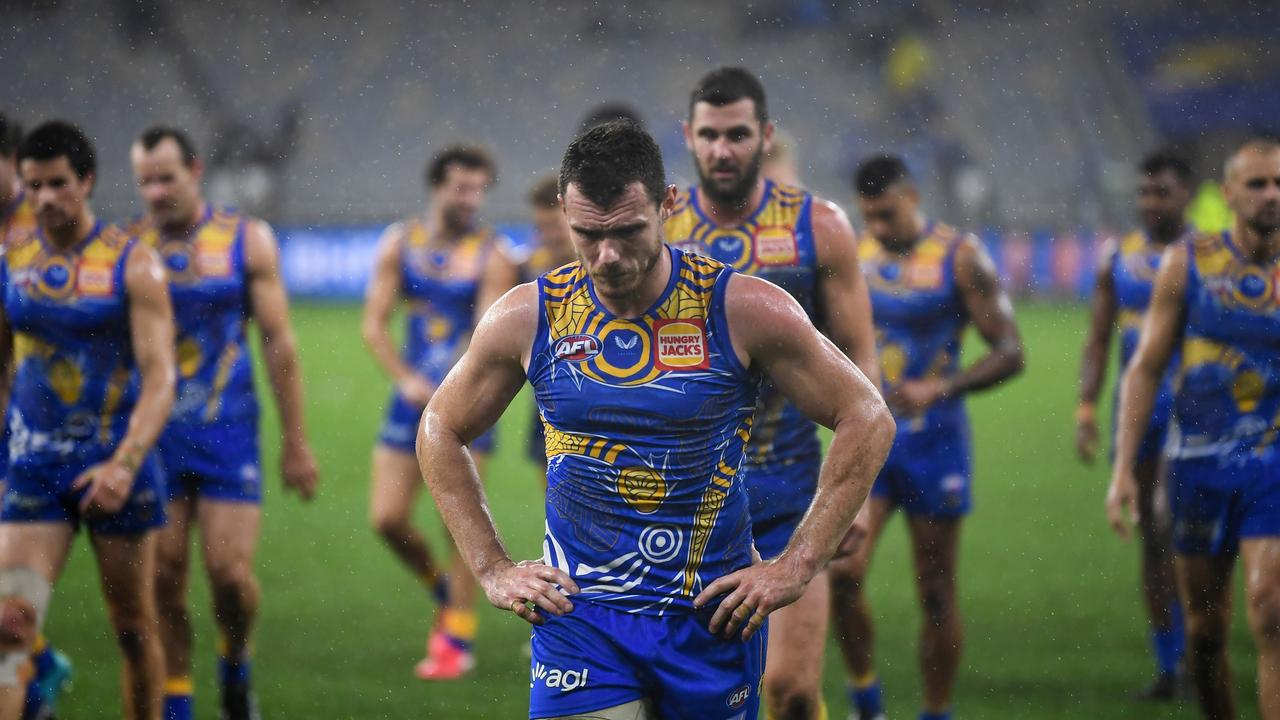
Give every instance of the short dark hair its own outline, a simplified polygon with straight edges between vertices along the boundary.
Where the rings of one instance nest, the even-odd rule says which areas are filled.
[[[630,120],[644,129],[645,123],[637,111],[630,105],[620,102],[607,102],[596,106],[582,119],[578,129],[578,134],[584,133],[591,128],[612,120]]]
[[[768,122],[768,114],[764,88],[758,78],[748,70],[740,67],[722,67],[711,71],[702,77],[691,93],[689,105],[689,118],[693,117],[694,108],[698,102],[706,102],[717,107],[721,107],[749,97],[754,103],[756,119],[762,124]]]
[[[665,190],[665,173],[661,152],[651,135],[636,123],[625,120],[614,120],[591,128],[574,140],[567,148],[562,160],[558,186],[559,193],[563,196],[569,183],[575,184],[588,200],[600,208],[607,208],[613,205],[633,182],[641,181],[649,199],[656,205],[661,203]]]
[[[483,169],[489,177],[491,183],[496,182],[497,178],[496,165],[486,150],[479,145],[449,145],[430,159],[425,170],[424,179],[428,187],[435,188],[444,182],[449,168],[456,165],[469,169]]]
[[[20,146],[19,155],[20,159],[30,159],[40,161],[51,160],[65,156],[77,176],[82,179],[96,170],[96,161],[95,152],[91,142],[85,134],[77,127],[64,121],[55,120],[46,122],[38,126],[24,138]]]
[[[911,175],[905,163],[900,157],[891,155],[876,155],[865,160],[858,166],[854,174],[854,186],[858,195],[867,198],[879,197],[892,186],[902,182],[911,180]]]
[[[1186,187],[1191,187],[1193,179],[1193,173],[1190,164],[1184,157],[1170,150],[1160,150],[1147,155],[1139,164],[1139,171],[1148,176],[1155,175],[1167,171],[1173,172],[1179,183]]]
[[[22,128],[20,124],[0,111],[0,156],[9,157],[14,157],[17,153],[22,141]]]
[[[555,208],[559,206],[559,182],[556,176],[547,176],[538,181],[529,191],[527,198],[530,205],[536,208]]]
[[[137,140],[144,149],[149,151],[155,149],[164,139],[172,139],[178,146],[181,152],[184,165],[189,168],[193,166],[198,159],[196,148],[194,143],[186,133],[175,127],[160,125],[155,125],[143,131]]]

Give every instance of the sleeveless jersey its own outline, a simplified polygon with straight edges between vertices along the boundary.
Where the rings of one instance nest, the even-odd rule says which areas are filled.
[[[9,410],[11,463],[16,469],[63,464],[75,458],[110,453],[125,433],[137,395],[125,283],[125,265],[134,241],[118,228],[98,223],[87,238],[66,252],[52,247],[39,230],[13,240],[0,263],[4,307],[13,335],[14,379]]]
[[[246,334],[250,312],[244,242],[246,217],[233,211],[209,209],[188,236],[169,238],[147,222],[135,226],[139,239],[156,248],[167,268],[176,326],[177,389],[170,424],[192,428],[257,422],[258,406],[254,391],[252,361]]]
[[[930,221],[922,236],[908,253],[901,255],[888,250],[873,236],[864,236],[859,244],[859,262],[867,280],[872,307],[883,383],[886,394],[904,381],[949,376],[957,372],[962,336],[969,319],[956,284],[954,259],[964,235],[944,224]],[[963,427],[967,422],[963,402],[959,397],[936,403],[920,416],[897,416],[899,433]]]
[[[408,303],[406,338],[402,356],[406,363],[434,383],[440,383],[461,355],[474,325],[475,303],[488,254],[498,240],[490,230],[481,229],[467,235],[450,249],[433,248],[428,228],[419,218],[406,222],[401,254],[402,292]],[[450,266],[460,264],[470,269],[459,277],[452,277],[448,274]]]
[[[539,278],[540,319],[527,372],[544,425],[548,463],[544,559],[576,579],[583,598],[629,612],[649,614],[692,610],[691,601],[709,581],[750,564],[752,542],[747,499],[737,473],[749,438],[759,380],[742,366],[731,348],[724,308],[725,289],[731,272],[718,262],[667,247],[674,268],[667,287],[652,308],[636,319],[614,317],[597,299],[587,273],[577,261]]]
[[[7,247],[12,241],[35,231],[37,227],[37,223],[34,203],[23,189],[0,214],[0,247]]]
[[[1261,265],[1245,260],[1228,232],[1200,236],[1190,242],[1186,300],[1186,322],[1175,402],[1175,458],[1218,456],[1221,463],[1242,462],[1253,456],[1273,459],[1280,426],[1280,257]]]
[[[1155,277],[1163,252],[1167,246],[1152,242],[1144,232],[1134,231],[1121,240],[1110,260],[1110,275],[1117,306],[1117,323],[1120,333],[1120,366],[1122,373],[1136,352],[1144,315],[1149,305]],[[1154,414],[1156,418],[1166,418],[1172,401],[1172,386],[1177,364],[1175,357],[1161,384]]]
[[[819,307],[817,263],[811,218],[813,196],[804,190],[767,181],[762,203],[749,218],[738,226],[720,227],[708,218],[701,206],[701,196],[696,186],[681,193],[673,213],[664,226],[665,239],[675,247],[715,259],[737,271],[763,278],[785,289],[798,301],[815,324],[821,324],[821,311]],[[815,425],[788,401],[766,380],[761,388],[760,405],[748,452],[748,463],[768,466],[798,462],[819,457],[821,450]]]

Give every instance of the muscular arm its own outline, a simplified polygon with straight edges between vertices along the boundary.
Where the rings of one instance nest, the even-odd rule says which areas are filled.
[[[157,439],[168,420],[173,403],[176,378],[174,346],[174,321],[167,280],[160,258],[151,247],[139,243],[131,252],[125,270],[132,348],[141,380],[141,392],[128,422],[128,428],[112,459],[135,471]]]
[[[1080,374],[1079,406],[1077,412],[1077,449],[1082,458],[1091,462],[1096,451],[1097,436],[1096,405],[1105,377],[1109,348],[1116,317],[1117,307],[1112,277],[1112,267],[1115,260],[1115,245],[1113,241],[1108,243],[1104,252],[1104,260],[1098,267],[1093,296],[1091,300],[1090,322],[1083,352]]]
[[[496,302],[479,323],[466,352],[434,393],[423,415],[416,444],[421,471],[443,520],[468,566],[494,606],[513,611],[532,623],[543,621],[538,610],[527,607],[529,601],[543,611],[556,614],[573,609],[556,584],[573,594],[577,586],[562,571],[536,563],[514,563],[503,544],[488,508],[483,486],[466,444],[495,423],[525,382],[525,370],[537,323],[537,287],[527,283],[512,290]]]
[[[812,211],[817,260],[819,268],[819,291],[825,314],[824,322],[827,335],[844,354],[849,357],[876,387],[880,385],[880,372],[876,349],[869,293],[858,262],[856,236],[846,214],[831,202],[815,200]]]
[[[278,244],[270,227],[262,221],[251,221],[245,229],[245,250],[251,311],[260,331],[268,376],[280,417],[282,437],[282,465],[286,486],[297,489],[304,498],[310,498],[316,487],[316,466],[306,438],[301,376],[295,336],[289,320],[287,297],[280,271]]]
[[[711,630],[716,633],[723,622],[726,635],[732,635],[751,614],[766,614],[795,600],[814,576],[834,554],[864,501],[892,443],[896,425],[875,386],[846,356],[811,324],[798,303],[781,289],[755,277],[733,276],[727,294],[727,312],[733,344],[746,363],[766,374],[777,388],[809,418],[835,431],[820,472],[816,494],[785,550],[773,561],[763,562],[714,581],[695,599],[695,604],[702,605],[728,591],[712,619]],[[737,607],[747,607],[751,612],[738,616]],[[748,626],[747,637],[759,626]]]
[[[943,392],[944,397],[954,397],[990,387],[1021,372],[1025,365],[1024,351],[1010,300],[999,283],[994,264],[977,239],[970,237],[963,241],[956,254],[955,265],[958,288],[967,313],[990,350],[985,356],[946,381]]]
[[[377,363],[394,381],[399,382],[413,375],[412,369],[402,360],[388,331],[388,324],[400,298],[401,284],[400,251],[403,240],[403,226],[398,223],[388,228],[379,240],[373,274],[367,287],[362,319],[362,336],[367,347]]]

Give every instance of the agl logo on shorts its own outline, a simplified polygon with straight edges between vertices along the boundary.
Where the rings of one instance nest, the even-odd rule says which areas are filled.
[[[563,337],[555,342],[553,352],[556,359],[574,362],[587,360],[599,354],[601,350],[600,341],[594,336],[586,334],[574,334]]]
[[[536,683],[541,682],[549,689],[558,689],[562,692],[567,692],[586,686],[589,668],[584,668],[580,670],[564,671],[557,668],[548,668],[538,661],[531,669],[531,689]]]
[[[659,370],[670,371],[704,369],[709,367],[705,327],[703,319],[678,320],[656,320],[655,325],[655,348],[656,356],[655,365]]]

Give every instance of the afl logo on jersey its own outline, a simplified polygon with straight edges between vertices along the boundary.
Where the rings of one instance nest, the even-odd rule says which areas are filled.
[[[742,708],[750,697],[750,685],[744,685],[739,688],[730,694],[726,700],[727,705],[730,709],[735,710]]]
[[[706,336],[704,321],[700,319],[659,320],[655,322],[656,354],[655,366],[660,370],[669,371],[707,369],[709,365]]]
[[[599,354],[601,350],[601,343],[595,336],[586,334],[573,334],[561,338],[554,343],[553,352],[556,359],[573,362],[580,362],[591,359]]]

